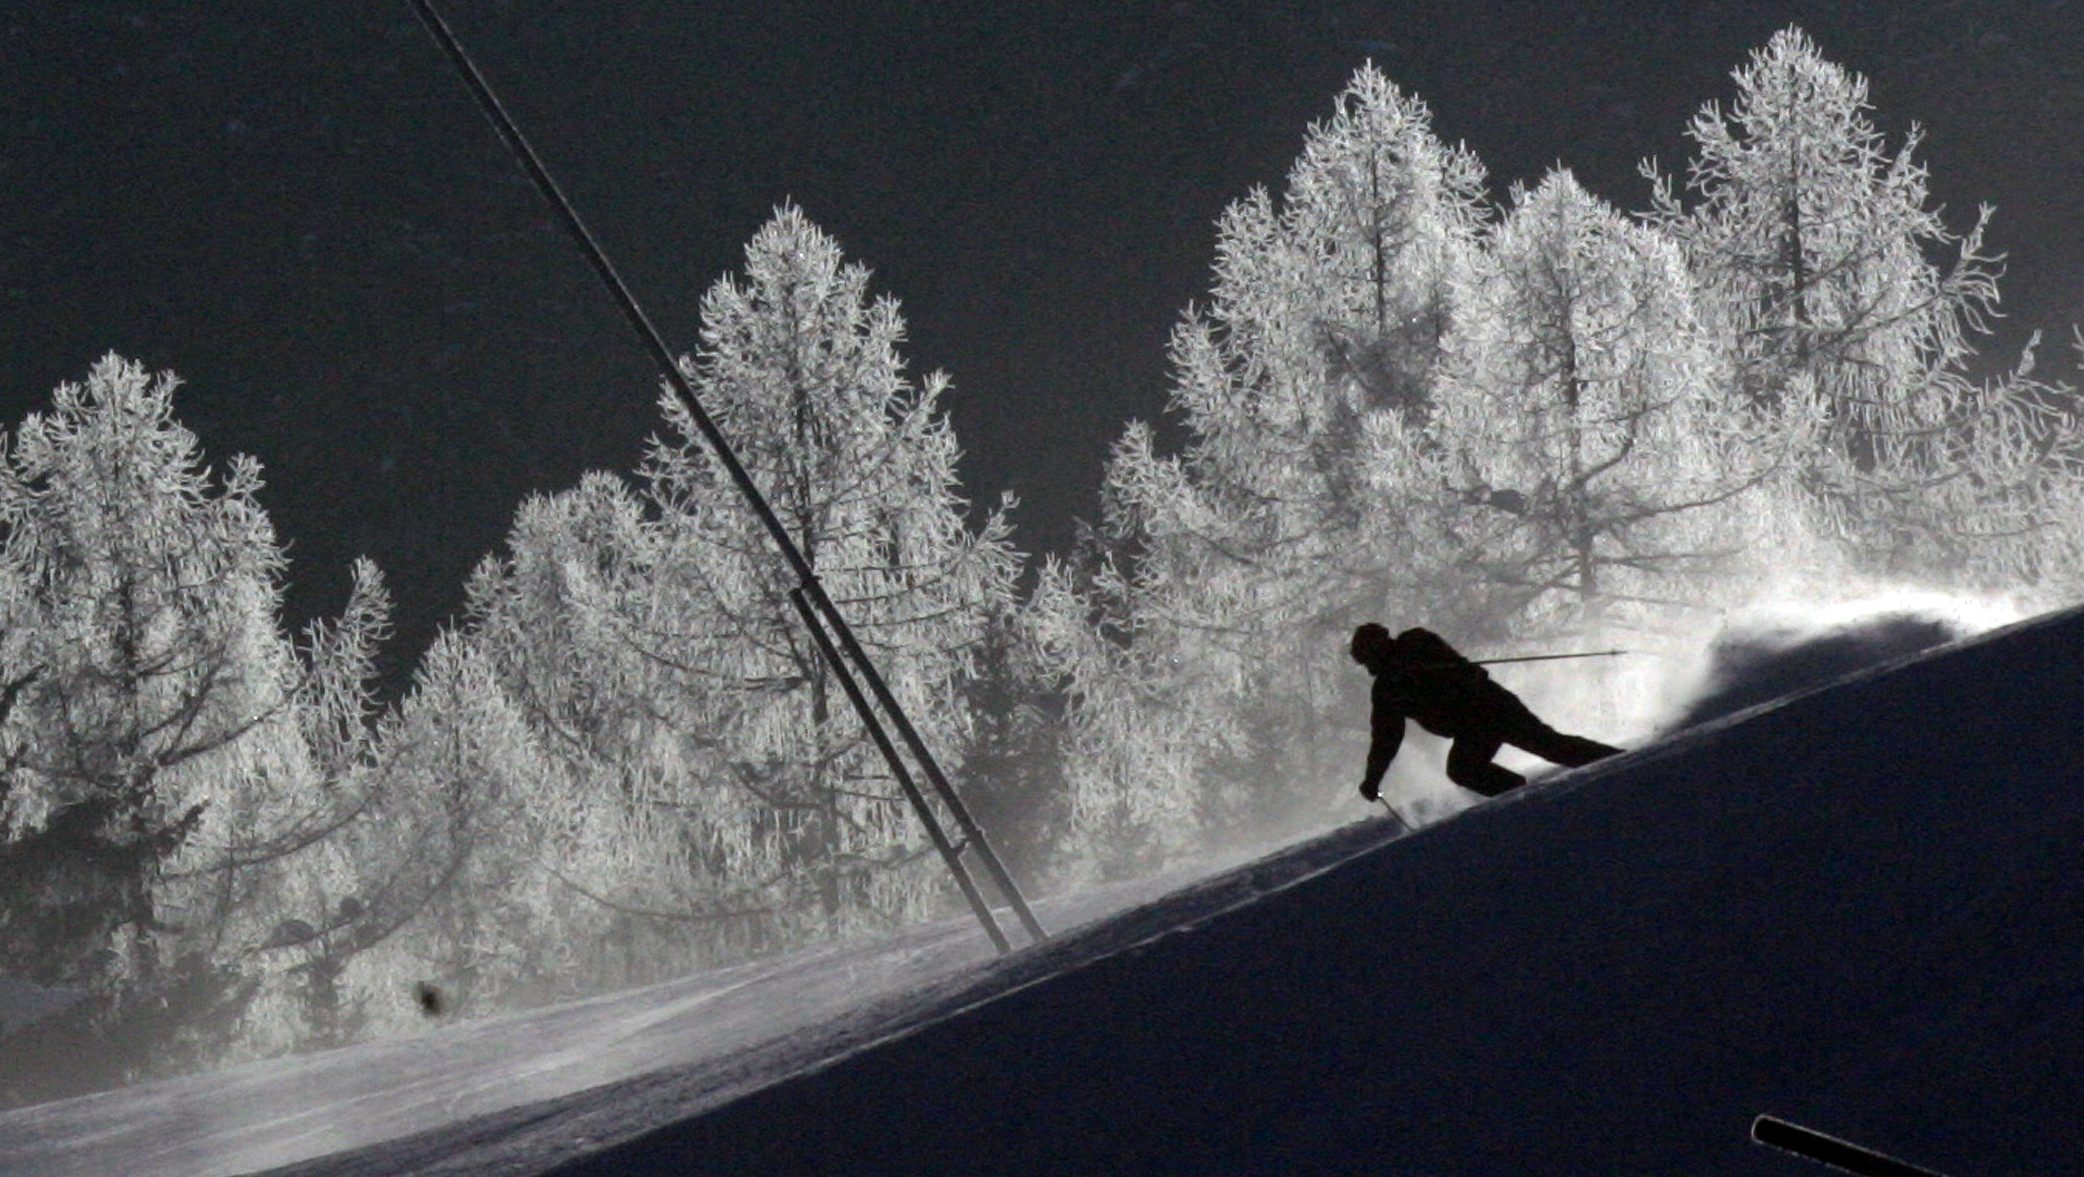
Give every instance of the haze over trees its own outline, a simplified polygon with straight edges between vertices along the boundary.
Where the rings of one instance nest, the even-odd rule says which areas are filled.
[[[907,374],[899,309],[800,210],[784,205],[701,301],[701,340],[683,370],[1021,877],[1054,885],[1126,875],[1335,821],[1358,771],[1363,679],[1343,659],[1355,623],[1426,624],[1476,653],[1626,633],[1648,642],[1684,633],[1777,580],[1872,575],[2060,601],[2079,590],[2080,439],[2067,387],[2035,376],[2030,355],[2001,379],[1974,381],[1968,367],[1998,291],[1980,216],[1956,230],[1930,204],[1913,134],[1893,148],[1869,120],[1864,83],[1790,28],[1736,72],[1734,98],[1699,113],[1683,185],[1653,174],[1646,211],[1624,213],[1560,168],[1493,201],[1475,153],[1437,138],[1426,105],[1368,65],[1312,128],[1280,190],[1249,192],[1221,216],[1208,298],[1184,312],[1170,345],[1179,446],[1130,422],[1104,463],[1101,512],[1079,549],[1028,565],[1014,546],[1010,502],[979,510],[963,495],[943,376]],[[110,356],[8,436],[0,484],[0,974],[85,996],[61,1016],[0,1037],[5,1100],[44,1098],[166,1070],[407,1029],[431,1014],[475,1016],[952,912],[945,872],[789,603],[790,575],[672,397],[643,467],[529,498],[395,707],[378,708],[367,685],[389,609],[375,568],[358,564],[344,613],[292,639],[278,620],[285,555],[262,510],[259,464],[242,458],[213,473],[173,414],[174,379]],[[1612,685],[1594,682],[1579,705],[1612,722]]]

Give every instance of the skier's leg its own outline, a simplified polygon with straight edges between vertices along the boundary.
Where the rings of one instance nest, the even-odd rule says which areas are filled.
[[[1486,731],[1462,733],[1455,738],[1448,755],[1446,769],[1449,780],[1483,796],[1493,797],[1526,783],[1523,776],[1491,762],[1503,743],[1498,734]]]
[[[1585,737],[1561,733],[1541,721],[1529,710],[1521,708],[1520,713],[1507,728],[1503,742],[1563,767],[1576,768],[1619,753],[1619,749]]]

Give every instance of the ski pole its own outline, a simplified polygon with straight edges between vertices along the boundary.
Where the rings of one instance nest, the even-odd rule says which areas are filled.
[[[1615,656],[1634,654],[1639,652],[1625,649],[1614,649],[1597,651],[1548,654],[1480,659],[1474,660],[1475,665],[1490,665]]]
[[[1387,811],[1405,833],[1414,833],[1415,829],[1387,799],[1378,795],[1376,799]]]

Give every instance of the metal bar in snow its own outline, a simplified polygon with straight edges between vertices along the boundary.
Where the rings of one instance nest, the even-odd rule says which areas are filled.
[[[1943,1177],[1934,1171],[1919,1167],[1870,1149],[1769,1115],[1761,1114],[1752,1122],[1751,1137],[1754,1141],[1862,1177]]]
[[[1040,943],[1049,937],[977,822],[975,820],[874,665],[858,643],[850,627],[838,618],[836,609],[827,601],[823,614],[834,621],[832,630],[873,692],[910,751],[960,827],[968,845],[977,851],[979,858],[1034,943]],[[822,591],[814,581],[805,587],[822,598]]]
[[[823,660],[827,663],[888,764],[903,793],[926,828],[930,838],[976,916],[1001,954],[1009,952],[1011,945],[960,859],[960,849],[950,842],[942,826],[893,745],[849,669],[800,589],[792,589],[788,594]]]
[[[482,109],[586,257],[732,481],[769,534],[811,604],[826,621],[839,646],[867,682],[873,695],[976,851],[1031,936],[1039,942],[1047,936],[983,832],[957,794],[796,543],[772,509],[716,422],[710,417],[658,331],[510,115],[429,0],[410,0],[417,15],[466,83]]]

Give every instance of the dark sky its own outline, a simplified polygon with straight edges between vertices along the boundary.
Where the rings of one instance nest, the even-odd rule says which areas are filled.
[[[1501,3],[828,4],[684,0],[589,4],[449,0],[442,6],[676,347],[693,346],[696,302],[780,200],[794,199],[906,306],[914,369],[946,368],[972,498],[1017,492],[1019,537],[1030,551],[1061,550],[1094,503],[1099,465],[1125,420],[1162,411],[1165,339],[1183,306],[1205,290],[1216,213],[1254,184],[1274,184],[1352,71],[1369,57],[1431,104],[1444,137],[1468,140],[1490,167],[1495,192],[1561,161],[1617,204],[1644,204],[1639,158],[1683,161],[1683,122],[1774,29],[1798,21],[1841,63],[1869,75],[1882,126],[1926,125],[1933,188],[1959,226],[1979,200],[1999,205],[1993,243],[2011,254],[2004,342],[2084,318],[2084,171],[2083,3],[1537,5]],[[184,375],[180,414],[218,458],[247,451],[270,471],[265,501],[292,550],[291,615],[336,607],[355,553],[382,563],[402,604],[393,671],[410,663],[526,492],[567,487],[587,468],[632,469],[655,422],[653,379],[628,332],[400,0],[130,2],[24,4],[0,19],[0,419],[9,427],[111,348]]]

